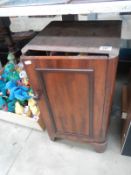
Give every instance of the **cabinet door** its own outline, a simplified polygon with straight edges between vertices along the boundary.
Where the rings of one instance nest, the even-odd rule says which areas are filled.
[[[112,90],[114,78],[108,79],[107,74],[112,70],[108,70],[108,57],[91,57],[83,57],[83,59],[78,57],[41,57],[33,58],[29,57],[28,59],[32,60],[30,65],[25,65],[28,74],[31,82],[36,92],[40,92],[40,96],[39,103],[42,115],[49,134],[52,139],[56,137],[74,139],[72,140],[89,141],[93,142],[93,140],[102,142],[102,140],[105,136],[105,132],[107,128],[109,110],[109,106],[111,103]],[[113,78],[115,76],[115,66],[111,65],[112,67]],[[108,92],[108,98],[105,96]],[[108,91],[107,93],[106,88]]]

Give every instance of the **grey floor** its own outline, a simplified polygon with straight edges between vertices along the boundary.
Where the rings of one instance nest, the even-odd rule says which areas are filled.
[[[72,142],[61,140],[54,142],[50,141],[46,131],[44,132],[40,132],[1,121],[0,122],[0,175],[63,175],[88,175],[115,175],[119,173],[119,175],[131,175],[131,157],[128,157],[120,155],[120,101],[120,97],[121,81],[117,81],[116,91],[115,95],[113,108],[111,116],[111,124],[109,132],[108,146],[105,153],[97,153],[93,151],[92,147],[87,144],[80,144]]]

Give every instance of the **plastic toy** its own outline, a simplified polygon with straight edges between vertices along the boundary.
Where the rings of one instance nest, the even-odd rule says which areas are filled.
[[[20,81],[18,83],[21,85],[28,86],[29,87],[30,86],[29,83],[27,75],[25,70],[23,70],[24,66],[23,63],[20,62],[16,67],[17,72],[19,72]]]
[[[20,78],[22,79],[23,78],[27,78],[27,74],[26,73],[23,69],[19,74]]]
[[[20,73],[24,68],[24,66],[22,62],[19,62],[16,66],[16,71]]]
[[[7,59],[9,62],[10,63],[14,63],[15,62],[15,58],[14,54],[10,52],[7,57]]]
[[[8,111],[6,110],[8,110],[7,106],[6,101],[4,98],[3,99],[1,95],[0,97],[0,110]]]
[[[4,73],[5,72],[9,73],[14,71],[15,69],[15,65],[12,63],[7,63],[4,69]]]
[[[9,100],[7,101],[8,111],[11,112],[15,112],[15,107],[16,99],[12,99],[14,100]]]
[[[0,80],[0,89],[1,95],[6,95],[6,92],[5,87],[6,83],[2,80]]]
[[[20,104],[18,101],[15,103],[15,113],[21,115],[24,113],[24,107],[21,105]]]
[[[28,87],[30,86],[29,83],[26,72],[23,70],[19,73],[19,77],[21,78],[22,84]]]
[[[19,86],[15,83],[17,82],[12,81],[8,81],[10,82],[6,83],[6,87],[5,88],[7,91],[9,95],[9,100],[13,100],[16,99],[20,101],[24,101],[30,99],[28,98],[32,98],[28,95],[29,88],[23,86]]]
[[[34,117],[35,116],[39,116],[40,115],[40,111],[38,106],[37,105],[36,101],[32,98],[28,100],[28,106],[29,106],[31,111]]]
[[[8,75],[6,81],[15,80],[13,81],[18,81],[20,78],[18,72],[15,71],[13,72],[8,73]]]
[[[15,69],[15,65],[12,63],[8,63],[5,67],[2,75],[1,76],[3,80],[7,82],[8,81],[12,80],[17,81],[20,79],[19,74]]]
[[[15,113],[21,115],[28,117],[31,117],[32,116],[31,109],[30,111],[29,106],[27,106],[23,107],[18,101],[15,103]]]
[[[24,114],[23,112],[24,116],[31,117],[32,117],[32,113],[29,107],[30,106],[25,106],[24,109]]]
[[[28,93],[32,98],[34,95],[32,88],[29,88],[29,91]]]
[[[38,118],[40,112],[36,102],[32,97],[33,97],[33,90],[31,89],[29,84],[27,75],[25,70],[23,70],[23,63],[20,63],[16,65],[14,63],[14,57],[12,53],[9,53],[8,57],[9,63],[6,64],[5,68],[1,71],[0,82],[0,109],[2,109],[10,112],[14,112],[17,114],[26,116],[31,117]]]

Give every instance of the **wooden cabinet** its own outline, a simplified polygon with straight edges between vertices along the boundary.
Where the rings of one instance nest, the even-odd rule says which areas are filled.
[[[41,112],[41,117],[45,124],[51,139],[60,138],[68,139],[91,143],[98,152],[104,151],[108,140],[106,138],[109,120],[109,116],[112,100],[115,78],[117,63],[117,59],[119,48],[119,42],[121,21],[99,21],[98,24],[95,22],[54,22],[50,24],[35,38],[23,49],[23,54],[22,59],[35,93],[39,96],[38,101]],[[107,26],[109,30],[108,34],[105,35]]]

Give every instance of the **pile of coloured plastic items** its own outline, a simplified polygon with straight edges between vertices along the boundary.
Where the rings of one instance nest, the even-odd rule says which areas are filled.
[[[30,86],[27,75],[25,71],[22,63],[14,64],[13,62],[9,61],[1,71],[0,69],[0,110],[2,110],[12,112],[20,115],[25,116],[31,117],[37,120],[38,119],[40,114],[39,107],[37,106],[37,102],[33,99],[34,93],[33,95],[33,91]]]

